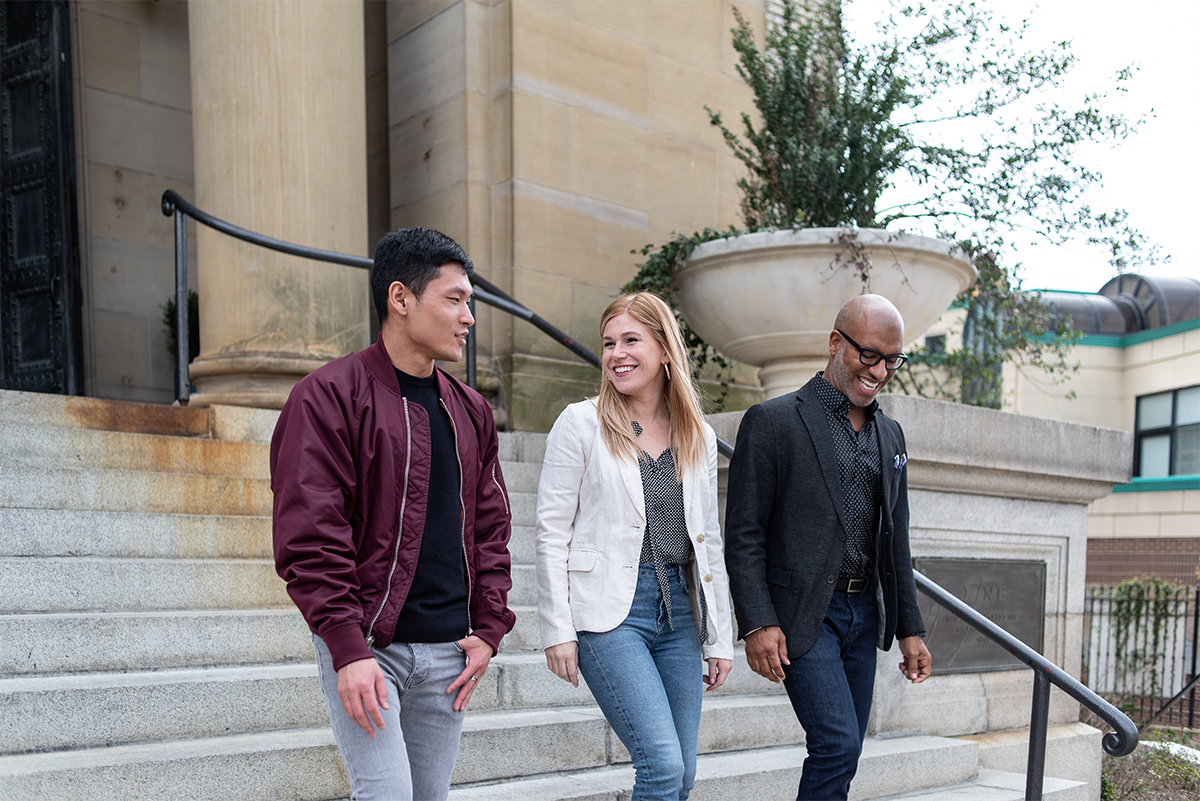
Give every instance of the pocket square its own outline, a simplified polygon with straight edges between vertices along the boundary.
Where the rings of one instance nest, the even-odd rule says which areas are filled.
[[[906,453],[905,453],[894,456],[894,465],[896,469],[900,469],[904,467],[907,462],[907,457]]]

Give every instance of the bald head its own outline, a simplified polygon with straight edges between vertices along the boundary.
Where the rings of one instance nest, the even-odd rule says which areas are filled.
[[[864,326],[872,328],[880,327],[894,331],[898,330],[903,340],[904,324],[900,311],[886,298],[875,294],[866,294],[853,297],[842,306],[835,319],[834,328],[843,330],[853,335],[854,331]]]

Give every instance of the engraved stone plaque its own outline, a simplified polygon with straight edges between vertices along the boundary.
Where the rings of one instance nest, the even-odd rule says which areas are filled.
[[[914,568],[1023,642],[1042,654],[1045,616],[1045,564],[1040,561],[938,558],[914,558]],[[1000,646],[922,593],[918,593],[919,603],[927,628],[927,644],[933,659],[933,674],[966,673],[1015,669],[1024,665]]]

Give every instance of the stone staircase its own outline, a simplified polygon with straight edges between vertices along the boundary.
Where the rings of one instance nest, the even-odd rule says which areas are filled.
[[[276,416],[271,412],[230,408],[182,409],[0,391],[0,799],[343,799],[350,790],[330,733],[306,627],[275,575],[271,558],[267,442]],[[502,458],[514,514],[512,606],[518,621],[473,697],[454,778],[453,800],[627,799],[634,779],[627,754],[582,686],[577,690],[546,671],[538,637],[533,559],[534,501],[545,435],[516,433],[501,435]],[[705,698],[695,799],[792,799],[804,754],[803,735],[781,690],[753,674],[740,653],[727,687]],[[928,798],[1008,801],[1023,798],[1024,775],[980,769],[980,743],[966,739],[910,736],[868,739],[853,799]],[[1088,800],[1087,784],[1046,778],[1046,799]]]

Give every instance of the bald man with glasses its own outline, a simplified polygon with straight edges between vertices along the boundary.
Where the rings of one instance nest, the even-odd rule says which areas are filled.
[[[905,361],[903,320],[894,305],[880,295],[864,295],[852,299],[840,309],[830,335],[827,368],[795,392],[751,407],[743,417],[730,467],[726,521],[726,559],[740,638],[745,639],[748,664],[758,674],[784,685],[805,733],[807,749],[797,799],[846,799],[862,749],[872,701],[877,649],[888,650],[896,639],[902,656],[899,668],[914,685],[930,676],[931,657],[924,643],[925,628],[917,601],[909,547],[906,454],[902,427],[879,410],[876,397]]]

